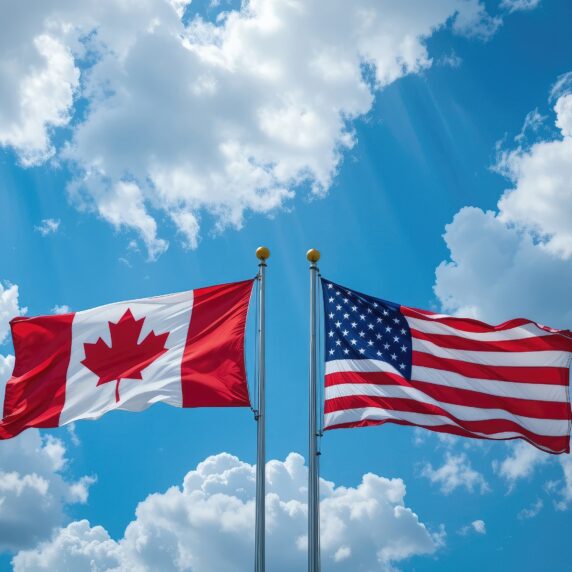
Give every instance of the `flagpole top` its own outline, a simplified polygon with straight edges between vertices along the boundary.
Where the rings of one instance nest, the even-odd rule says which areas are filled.
[[[317,263],[320,258],[320,252],[316,249],[310,249],[309,251],[308,249],[306,256],[308,261],[312,263],[313,264]]]
[[[267,260],[270,256],[270,250],[266,247],[261,246],[257,248],[256,253],[256,257],[263,262]]]

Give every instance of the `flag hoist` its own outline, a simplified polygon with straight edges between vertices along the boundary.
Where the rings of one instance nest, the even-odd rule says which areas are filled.
[[[317,298],[318,270],[317,263],[320,258],[320,251],[311,248],[307,253],[307,259],[310,263],[310,333],[309,356],[309,471],[308,494],[308,572],[320,572],[320,539],[319,496],[319,451],[318,444],[319,434],[317,422],[318,411],[317,378],[318,359],[316,342],[317,334],[317,315],[318,309]]]
[[[256,497],[255,502],[256,506],[255,523],[255,572],[264,572],[265,568],[265,465],[266,461],[265,448],[265,326],[265,279],[266,261],[270,255],[269,249],[265,247],[259,247],[256,251],[256,255],[259,260],[259,270],[257,279],[259,284],[258,297],[257,351],[258,355],[258,377],[257,381],[258,397],[258,404],[255,413],[255,418],[257,422],[257,451],[256,474]]]

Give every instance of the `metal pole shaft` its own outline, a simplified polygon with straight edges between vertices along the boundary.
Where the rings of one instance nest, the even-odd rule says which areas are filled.
[[[317,364],[316,341],[316,317],[317,305],[316,301],[318,269],[316,263],[319,258],[319,252],[310,249],[307,256],[311,263],[310,268],[310,328],[309,383],[309,472],[308,495],[308,572],[320,572],[320,544],[319,513],[319,462],[317,416]]]
[[[258,408],[256,413],[257,427],[257,451],[256,474],[256,504],[255,527],[255,572],[265,572],[265,566],[265,439],[265,318],[265,273],[266,265],[265,258],[260,258],[258,279],[259,283],[259,297],[258,301],[259,307],[258,340]]]

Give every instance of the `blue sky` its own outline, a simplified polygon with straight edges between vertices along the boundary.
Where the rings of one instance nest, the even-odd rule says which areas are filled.
[[[47,69],[56,79],[44,89],[60,99],[26,112],[37,124],[22,138],[26,115],[13,104],[23,92],[0,87],[5,113],[0,115],[0,279],[29,315],[51,313],[57,304],[78,310],[114,301],[160,294],[246,278],[256,273],[255,248],[269,246],[267,360],[268,458],[283,461],[291,451],[306,455],[307,429],[308,247],[320,248],[322,275],[349,287],[404,304],[475,315],[496,323],[519,314],[558,327],[572,327],[572,306],[566,287],[572,275],[572,191],[570,184],[572,109],[569,98],[572,46],[569,35],[572,7],[565,1],[437,2],[431,11],[421,2],[356,3],[374,23],[360,50],[352,46],[353,30],[340,20],[340,11],[314,1],[307,19],[277,8],[283,2],[257,0],[250,15],[227,2],[213,8],[197,1],[185,8],[183,20],[195,26],[190,42],[215,43],[213,29],[196,25],[199,15],[215,29],[234,19],[256,18],[270,28],[264,40],[253,40],[245,27],[234,30],[253,68],[270,52],[268,66],[276,65],[295,89],[291,99],[283,97],[281,80],[254,79],[236,63],[229,85],[215,68],[187,69],[178,52],[168,52],[167,32],[146,46],[137,46],[137,34],[155,18],[158,30],[178,25],[179,17],[165,14],[167,3],[155,0],[133,18],[117,11],[116,19],[131,18],[124,48],[113,28],[117,3],[111,0],[84,20],[63,1],[31,18],[4,7],[16,31],[8,37],[22,69],[15,66],[13,86],[42,65],[30,55],[30,42],[39,36],[55,38],[50,61],[70,60],[72,68]],[[514,444],[445,439],[402,426],[330,431],[322,441],[322,476],[338,486],[357,488],[366,472],[406,483],[405,503],[431,533],[411,522],[401,528],[382,510],[380,518],[396,531],[394,542],[408,558],[394,557],[371,568],[389,533],[382,527],[376,540],[361,542],[358,531],[348,539],[349,559],[337,544],[325,557],[324,570],[387,570],[390,563],[403,571],[570,570],[565,547],[572,521],[572,464]],[[226,452],[251,465],[255,459],[255,424],[249,410],[180,410],[159,404],[140,414],[113,412],[98,421],[77,423],[77,438],[64,428],[0,443],[0,495],[10,496],[6,510],[31,510],[7,484],[8,473],[43,475],[53,490],[51,504],[36,517],[46,523],[35,536],[23,526],[21,542],[3,543],[0,570],[12,570],[11,559],[23,547],[17,570],[37,570],[41,560],[63,570],[70,548],[58,541],[58,530],[84,518],[119,542],[145,497],[181,485],[186,474],[209,456]],[[307,34],[335,58],[327,61],[328,71],[344,73],[342,57],[355,48],[361,61],[336,92],[320,83],[327,76],[297,73],[306,65],[286,48]],[[228,143],[225,119],[236,129],[237,139],[253,156],[235,172],[240,155],[221,155],[210,148]],[[185,103],[169,92],[185,72],[200,78],[199,95]],[[70,33],[42,27],[51,15],[82,30],[82,49]],[[177,569],[164,552],[141,557],[148,569]],[[396,46],[408,33],[427,53],[411,58]],[[287,107],[271,115],[264,137],[250,125],[283,103]],[[145,205],[133,215],[134,195],[121,195],[121,185],[135,185]],[[297,525],[278,520],[272,538],[288,538]],[[240,549],[236,571],[250,568],[248,541]],[[85,498],[71,500],[70,487],[84,476]],[[206,532],[200,540],[215,553],[222,537]],[[268,557],[278,571],[279,542],[270,541]],[[74,564],[81,571],[93,557],[103,571],[108,560],[90,555]],[[307,123],[296,124],[289,113],[299,105]],[[101,91],[106,84],[126,99],[107,99]],[[50,460],[39,468],[32,463],[33,449]],[[92,46],[85,33],[96,22],[99,31]],[[277,29],[260,16],[267,9],[278,21]],[[0,513],[0,531],[16,517]],[[199,218],[189,225],[176,222],[182,214]],[[251,363],[254,329],[250,324],[248,358]],[[551,177],[550,192],[534,194]],[[323,12],[323,28],[316,28],[315,13]],[[105,46],[114,48],[118,62],[102,51]],[[68,85],[70,100],[53,86]],[[397,73],[384,57],[402,62]],[[13,353],[6,337],[0,355]],[[223,10],[235,11],[223,21],[215,17]],[[496,204],[507,190],[513,193],[500,207]],[[50,218],[58,228],[40,232]],[[511,264],[495,264],[500,251]],[[290,499],[277,483],[276,493]]]

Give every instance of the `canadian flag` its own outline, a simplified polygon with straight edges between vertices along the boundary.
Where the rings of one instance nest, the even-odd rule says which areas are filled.
[[[6,386],[3,415],[0,425],[0,439],[10,438],[30,427],[48,428],[60,426],[82,419],[95,419],[114,409],[140,411],[157,402],[164,402],[178,407],[249,406],[244,353],[245,327],[253,279],[174,294],[115,303],[84,311],[59,315],[12,319],[11,326],[16,359],[13,374]]]

